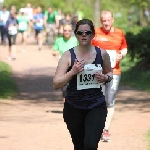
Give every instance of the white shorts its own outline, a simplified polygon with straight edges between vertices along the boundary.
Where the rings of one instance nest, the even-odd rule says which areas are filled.
[[[113,80],[110,81],[112,82],[107,83],[107,84],[102,86],[102,90],[104,95],[105,95],[105,99],[107,107],[110,108],[114,106],[115,102],[115,96],[118,90],[119,82],[120,84],[121,75],[113,75]]]
[[[51,30],[55,30],[56,26],[56,24],[54,23],[49,23],[51,24],[47,23],[47,28]]]

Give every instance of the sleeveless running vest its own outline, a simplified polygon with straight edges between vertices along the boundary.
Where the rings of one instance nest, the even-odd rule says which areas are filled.
[[[76,108],[83,109],[92,109],[94,107],[98,106],[105,101],[105,98],[103,94],[101,86],[99,87],[101,88],[90,88],[90,85],[88,89],[77,90],[77,75],[76,75],[74,76],[73,76],[69,83],[68,83],[66,95],[65,97],[66,101],[67,102],[72,106]],[[95,47],[96,52],[97,52],[95,60],[92,64],[99,65],[100,63],[102,67],[103,62],[101,54],[101,50],[97,47]],[[71,65],[68,69],[68,71],[70,71],[73,65],[76,58],[76,56],[74,52],[74,50],[73,48],[69,50],[71,54]]]

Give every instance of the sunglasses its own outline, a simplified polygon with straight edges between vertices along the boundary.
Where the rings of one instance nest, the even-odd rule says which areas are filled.
[[[85,35],[83,34],[88,35],[92,34],[92,31],[88,31],[86,30],[84,31],[77,31],[76,34],[79,35]]]

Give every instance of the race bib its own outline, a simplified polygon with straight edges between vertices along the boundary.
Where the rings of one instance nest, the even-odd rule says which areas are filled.
[[[95,75],[96,72],[102,72],[102,68],[100,64],[97,65],[97,66],[94,64],[88,64],[84,66],[84,71],[83,71],[78,74],[77,75],[77,90],[87,89],[94,88],[101,88],[99,87],[103,84],[101,83],[100,83],[96,80]]]
[[[106,50],[110,57],[111,66],[113,69],[116,65],[116,63],[117,55],[116,50]]]
[[[38,27],[42,27],[43,25],[43,20],[41,18],[40,21],[36,23],[37,28]]]
[[[25,22],[20,22],[19,24],[19,28],[18,26],[19,30],[23,30],[23,31],[27,29],[27,23]]]
[[[16,26],[12,26],[8,27],[8,33],[9,35],[13,35],[17,34],[17,30]]]

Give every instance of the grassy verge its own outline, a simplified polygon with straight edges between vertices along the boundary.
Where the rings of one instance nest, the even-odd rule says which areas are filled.
[[[10,99],[16,96],[17,91],[17,87],[14,81],[11,76],[11,69],[9,65],[5,63],[0,61],[0,99]]]
[[[135,59],[134,61],[131,61],[129,56],[128,56],[124,58],[121,63],[122,72],[122,76],[121,83],[123,83],[123,84],[131,86],[137,89],[145,91],[150,93],[150,77],[149,79],[150,75],[150,70],[144,71],[143,71],[138,67],[140,66],[139,61]]]
[[[148,146],[147,150],[150,150],[150,130],[148,130],[146,137],[148,142]]]

